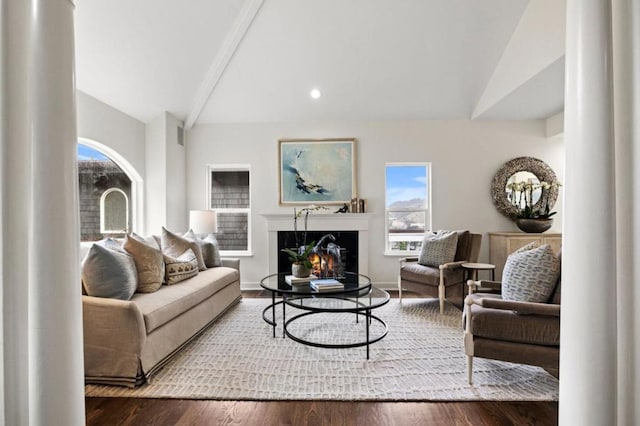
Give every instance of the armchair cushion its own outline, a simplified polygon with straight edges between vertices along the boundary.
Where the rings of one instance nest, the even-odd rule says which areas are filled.
[[[508,302],[500,300],[500,295],[486,294],[474,294],[467,296],[474,302],[470,304],[471,318],[471,329],[474,336],[496,340],[546,346],[560,346],[560,329],[558,316],[550,315],[520,315],[512,309],[498,309],[486,306],[492,303],[487,303],[483,306],[484,301],[489,302],[494,300],[499,306],[499,302],[527,305],[541,305],[552,310],[556,308],[559,310],[559,306],[552,305],[516,302]]]
[[[445,282],[445,286],[451,283],[458,283],[464,281],[464,269],[460,267],[440,270],[437,267],[425,266],[418,263],[410,263],[403,266],[400,272],[401,279],[421,283],[432,286],[439,286],[440,273],[442,272]]]
[[[548,244],[525,251],[512,253],[507,259],[503,272],[502,287],[502,298],[506,300],[533,302],[548,302],[556,286],[560,272],[560,261]]]
[[[425,233],[424,240],[422,244],[421,251],[418,263],[425,266],[432,266],[437,267],[442,264],[454,261],[456,254],[458,239],[458,233],[454,231],[438,231],[434,232],[429,232]]]

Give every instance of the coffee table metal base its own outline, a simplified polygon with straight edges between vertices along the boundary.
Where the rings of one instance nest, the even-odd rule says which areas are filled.
[[[325,313],[327,312],[311,311],[295,315],[284,322],[284,332],[286,336],[299,343],[309,346],[324,348],[353,348],[366,346],[366,358],[369,359],[370,355],[369,345],[383,339],[388,334],[388,326],[383,320],[376,316],[371,314],[370,309],[365,312],[355,312],[356,316],[361,316],[365,317],[366,329],[366,336],[364,341],[341,344],[322,343],[310,341],[297,336],[290,332],[288,328],[289,324],[301,318],[311,315]],[[381,334],[373,338],[370,335],[370,325],[372,320],[374,320],[383,326],[384,330]]]

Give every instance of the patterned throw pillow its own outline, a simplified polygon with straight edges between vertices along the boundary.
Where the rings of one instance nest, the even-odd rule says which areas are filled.
[[[167,285],[171,285],[185,280],[198,274],[198,263],[195,255],[191,249],[187,249],[183,254],[176,258],[167,255],[163,255],[165,264],[165,277]]]
[[[523,251],[515,252],[508,256],[503,272],[502,285],[502,298],[506,300],[532,302],[547,302],[554,290],[560,273],[560,261],[548,244],[542,246]]]
[[[445,263],[453,262],[455,257],[457,246],[458,235],[456,231],[437,231],[435,232],[429,232],[425,233],[424,241],[423,241],[419,258],[418,263],[423,265],[436,267]]]
[[[203,271],[207,269],[199,246],[196,241],[187,239],[175,234],[163,227],[162,230],[161,241],[162,253],[171,257],[177,257],[183,254],[187,249],[191,249],[195,255],[198,263],[199,270]]]
[[[535,241],[528,243],[514,251],[513,253],[519,253],[523,252],[536,248],[540,247],[540,242],[538,241]]]
[[[161,287],[164,275],[164,263],[161,251],[147,244],[144,240],[140,241],[137,236],[127,235],[123,244],[123,248],[132,256],[136,266],[138,279],[137,292],[144,293],[148,293],[155,292]]]
[[[102,241],[92,245],[82,263],[81,272],[83,287],[87,295],[97,297],[130,300],[137,287],[137,271],[133,258],[121,249],[117,243],[110,241]]]
[[[203,239],[198,237],[191,229],[182,237],[192,241],[196,241],[200,248],[205,265],[208,268],[222,266],[218,242],[213,232]]]

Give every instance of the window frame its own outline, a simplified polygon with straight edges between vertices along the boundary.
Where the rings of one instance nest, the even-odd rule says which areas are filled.
[[[128,234],[130,227],[130,213],[129,199],[127,195],[122,189],[113,187],[106,190],[101,195],[99,204],[100,210],[100,234]],[[119,192],[124,197],[125,201],[125,211],[126,215],[125,220],[125,230],[107,230],[105,224],[105,203],[107,196],[114,192]]]
[[[250,164],[240,164],[236,163],[232,164],[218,163],[213,164],[207,164],[206,168],[207,170],[206,203],[207,210],[215,211],[217,217],[219,212],[226,213],[247,213],[247,250],[224,250],[220,249],[221,256],[252,256],[252,216],[251,212],[252,200],[252,174]],[[212,172],[235,172],[248,172],[249,176],[249,208],[211,208],[211,201]]]
[[[389,232],[389,217],[390,213],[399,212],[423,212],[425,219],[425,228],[423,233],[415,233],[412,237],[414,241],[422,241],[424,238],[424,233],[431,230],[433,224],[432,219],[432,162],[386,162],[384,168],[385,195],[384,204],[385,208],[384,223],[384,230],[385,234],[384,243],[384,254],[387,256],[396,256],[400,257],[407,256],[418,256],[420,252],[419,248],[416,250],[395,250],[391,249],[390,235],[394,235]],[[388,210],[388,203],[387,168],[399,166],[413,167],[422,166],[426,167],[426,175],[427,181],[425,185],[426,192],[425,209],[400,209]]]

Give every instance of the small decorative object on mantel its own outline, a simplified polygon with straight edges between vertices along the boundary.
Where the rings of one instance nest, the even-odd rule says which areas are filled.
[[[333,213],[348,213],[349,211],[349,205],[345,203],[345,204],[336,211]]]
[[[367,203],[365,199],[361,199],[356,197],[351,200],[350,211],[352,213],[365,213],[367,209]]]

